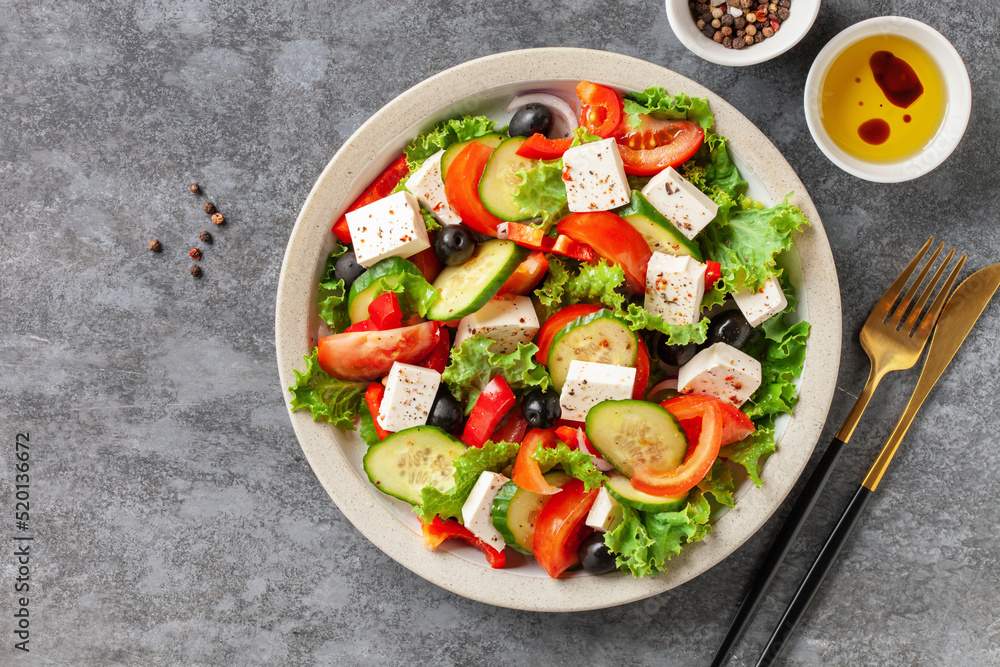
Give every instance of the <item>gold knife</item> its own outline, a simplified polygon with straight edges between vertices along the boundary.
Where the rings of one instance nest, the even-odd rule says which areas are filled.
[[[1000,285],[1000,264],[995,264],[976,272],[963,281],[949,299],[935,327],[925,362],[916,386],[903,413],[876,460],[810,569],[764,649],[756,665],[760,667],[772,664],[781,654],[788,638],[794,630],[849,536],[897,450],[902,439],[927,396],[953,358]]]

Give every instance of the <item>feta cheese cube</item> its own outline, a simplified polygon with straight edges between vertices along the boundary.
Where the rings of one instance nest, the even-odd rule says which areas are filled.
[[[748,400],[761,384],[762,371],[760,362],[739,350],[725,343],[717,343],[697,353],[687,364],[678,369],[678,390],[682,393],[692,393],[713,396],[730,403],[738,407]]]
[[[464,525],[472,532],[474,536],[484,541],[497,550],[502,550],[505,544],[503,538],[493,525],[491,511],[494,498],[499,490],[508,480],[505,476],[485,470],[479,477],[462,508],[462,514]]]
[[[387,430],[394,432],[408,428],[425,424],[441,381],[441,375],[437,371],[409,364],[394,362],[387,377],[385,392],[378,411],[378,422]]]
[[[380,260],[390,256],[407,257],[430,247],[426,226],[422,217],[416,197],[407,192],[401,191],[345,214],[358,263],[363,266],[370,267]]]
[[[563,419],[580,422],[585,421],[587,414],[592,407],[605,400],[623,400],[631,398],[636,372],[635,368],[626,367],[594,362],[585,362],[572,359],[560,397]]]
[[[661,316],[668,323],[678,325],[689,324],[700,320],[700,309],[704,294],[707,265],[698,262],[689,256],[675,256],[653,251],[647,266],[644,307],[650,313]]]
[[[746,318],[751,327],[756,327],[763,322],[784,310],[787,306],[787,300],[779,282],[776,277],[771,277],[758,292],[747,292],[733,293],[734,300]]]
[[[651,205],[661,213],[688,239],[692,239],[717,215],[718,205],[711,199],[672,168],[668,167],[654,176],[641,191]]]
[[[461,223],[461,219],[451,208],[446,198],[441,168],[441,159],[445,150],[441,150],[426,159],[419,169],[407,179],[405,186],[431,214],[437,221],[444,225]]]
[[[454,346],[458,347],[466,338],[480,333],[498,343],[490,347],[493,352],[507,353],[516,351],[518,343],[529,343],[539,329],[539,322],[530,297],[518,296],[512,300],[496,299],[490,301],[478,311],[461,319],[455,337]]]
[[[604,211],[623,206],[628,204],[631,192],[618,146],[613,138],[576,146],[566,151],[563,157],[563,169],[562,176],[567,192],[568,207],[571,212]]]
[[[607,532],[614,529],[622,520],[623,512],[621,505],[602,487],[599,492],[592,507],[585,520],[586,525],[600,532]]]

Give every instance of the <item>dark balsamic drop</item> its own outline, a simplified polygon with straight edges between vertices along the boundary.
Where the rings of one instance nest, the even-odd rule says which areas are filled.
[[[865,142],[872,145],[879,145],[885,142],[889,138],[890,132],[890,126],[885,120],[877,118],[866,121],[859,126],[858,133],[861,139]]]
[[[905,61],[897,57],[889,51],[877,51],[871,56],[869,63],[876,82],[888,100],[897,107],[906,108],[924,93],[924,89],[918,77],[912,67]]]
[[[906,124],[907,123],[911,122],[912,119],[910,115],[908,114],[907,114],[903,116],[903,120]]]

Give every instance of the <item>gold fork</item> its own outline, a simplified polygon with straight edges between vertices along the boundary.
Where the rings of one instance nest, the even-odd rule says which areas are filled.
[[[931,236],[876,305],[861,331],[860,341],[871,362],[869,377],[859,397],[797,499],[750,586],[712,663],[713,667],[718,667],[724,663],[732,647],[739,639],[808,515],[815,504],[838,459],[843,447],[850,439],[880,381],[889,371],[910,369],[919,358],[948,296],[966,260],[965,254],[959,260],[929,307],[924,309],[956,251],[952,249],[914,302],[915,297],[945,245],[940,243],[904,295],[902,291],[935,240]]]

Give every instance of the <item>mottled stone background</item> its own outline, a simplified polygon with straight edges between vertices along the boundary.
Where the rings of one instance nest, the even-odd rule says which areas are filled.
[[[319,172],[350,133],[392,97],[434,73],[474,57],[524,47],[567,45],[622,52],[673,68],[723,95],[762,129],[795,167],[820,210],[836,259],[844,306],[844,348],[839,385],[822,445],[847,413],[868,372],[856,331],[905,258],[931,233],[969,253],[970,269],[999,261],[997,19],[995,2],[828,0],[807,39],[773,62],[735,70],[703,62],[682,48],[669,30],[662,3],[596,0],[512,2],[375,2],[140,0],[57,2],[0,0],[0,482],[0,573],[0,662],[7,664],[423,664],[450,665],[707,664],[787,506],[747,544],[704,576],[654,599],[604,611],[540,615],[493,608],[455,596],[421,580],[369,544],[340,514],[305,464],[286,416],[274,361],[273,308],[279,264],[294,218]],[[789,647],[788,664],[1000,664],[997,411],[999,300],[991,305],[913,426],[893,467]],[[859,20],[891,12],[924,20],[952,40],[969,65],[974,97],[970,129],[956,153],[933,174],[902,185],[865,183],[834,168],[810,141],[800,96],[810,61],[836,32]],[[803,572],[896,419],[919,371],[888,378],[814,515],[736,656],[735,663],[751,665]],[[31,435],[33,558],[30,655],[13,651],[13,442],[21,430]],[[199,181],[229,221],[214,229],[186,187]],[[216,235],[202,262],[203,279],[190,278],[188,251],[206,227]],[[165,245],[161,255],[145,250],[154,236]]]

